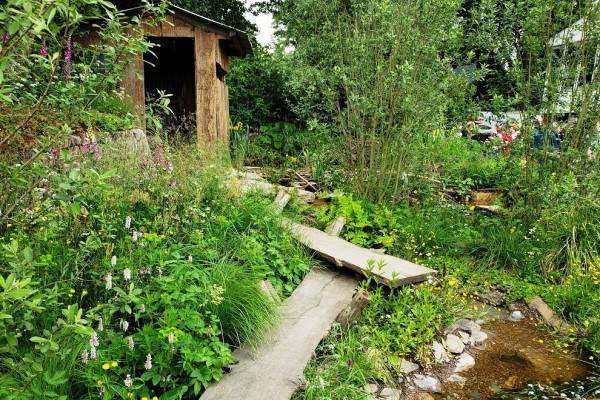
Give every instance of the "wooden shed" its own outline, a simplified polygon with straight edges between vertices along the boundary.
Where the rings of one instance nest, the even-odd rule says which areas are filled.
[[[229,104],[226,78],[228,70],[228,61],[230,56],[244,57],[252,52],[252,46],[246,34],[238,29],[225,25],[176,6],[169,6],[165,20],[158,24],[143,23],[144,34],[150,42],[156,45],[147,53],[138,55],[127,67],[123,81],[123,89],[132,102],[141,122],[145,121],[146,102],[160,90],[170,94],[171,107],[175,116],[196,122],[196,139],[199,144],[219,139],[228,140],[229,121]]]

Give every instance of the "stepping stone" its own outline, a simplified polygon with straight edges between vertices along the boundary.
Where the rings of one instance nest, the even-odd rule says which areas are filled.
[[[331,325],[342,311],[351,303],[357,284],[356,279],[333,271],[315,268],[306,277],[290,297],[283,302],[281,323],[271,336],[254,351],[246,345],[235,351],[234,355],[238,362],[220,381],[210,386],[199,400],[238,400],[242,398],[246,400],[289,400],[303,379],[303,372],[319,343],[328,333]]]
[[[335,264],[352,270],[367,276],[373,276],[376,280],[393,288],[403,285],[420,282],[435,274],[437,271],[388,255],[374,253],[367,249],[355,245],[335,236],[330,235],[317,229],[300,224],[290,220],[284,220],[284,224],[298,240],[321,257]]]

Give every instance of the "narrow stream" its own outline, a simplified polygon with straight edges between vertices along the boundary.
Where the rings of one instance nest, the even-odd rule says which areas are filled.
[[[451,384],[443,397],[457,399],[543,399],[600,399],[600,379],[594,375],[590,365],[573,357],[569,351],[556,349],[553,336],[537,328],[534,319],[527,318],[518,322],[501,319],[497,319],[486,323],[481,327],[489,336],[489,340],[482,346],[471,351],[477,362],[473,368],[462,374],[466,378],[466,382],[462,387]]]

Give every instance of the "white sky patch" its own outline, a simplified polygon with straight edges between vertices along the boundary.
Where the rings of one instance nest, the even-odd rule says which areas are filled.
[[[257,39],[260,44],[268,47],[275,43],[274,34],[275,31],[273,22],[273,16],[270,14],[260,14],[256,16],[250,13],[246,13],[246,18],[257,26],[258,30]],[[249,6],[258,1],[256,0],[245,0],[245,4]]]

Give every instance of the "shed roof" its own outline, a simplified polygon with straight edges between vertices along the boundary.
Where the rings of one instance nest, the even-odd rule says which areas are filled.
[[[252,45],[246,33],[241,30],[213,20],[207,17],[203,16],[181,7],[174,5],[169,5],[166,11],[167,13],[184,19],[196,26],[207,26],[225,35],[229,38],[225,41],[225,46],[231,55],[242,57],[253,53]],[[141,10],[144,6],[139,6],[122,11],[126,13],[132,13]]]

